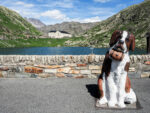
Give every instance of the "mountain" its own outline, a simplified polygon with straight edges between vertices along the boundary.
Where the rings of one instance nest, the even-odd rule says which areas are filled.
[[[23,18],[17,13],[16,12],[11,10],[5,7],[1,6],[0,7],[0,39],[13,39],[24,38],[35,37],[39,37],[40,33],[39,31]]]
[[[150,32],[150,0],[145,0],[145,1],[139,4],[133,5],[123,10],[109,18],[103,21],[102,21],[96,26],[86,32],[83,36],[85,37],[84,41],[70,42],[67,44],[70,46],[86,46],[103,47],[109,47],[109,41],[112,34],[115,30],[129,30],[135,35],[136,41],[136,47],[141,48],[145,48],[146,46],[146,41],[145,34],[148,32]]]
[[[34,18],[24,18],[35,27],[38,28],[45,27],[46,25],[39,20]]]
[[[75,36],[81,35],[82,34],[87,31],[87,30],[92,28],[93,27],[98,24],[98,22],[92,23],[86,23],[72,22],[64,22],[60,24],[50,25],[40,28],[39,30],[45,33],[48,33],[50,31],[57,30],[61,31],[65,31]]]

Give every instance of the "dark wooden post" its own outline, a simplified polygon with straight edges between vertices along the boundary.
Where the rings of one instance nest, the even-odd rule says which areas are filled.
[[[147,42],[147,53],[150,54],[150,32],[146,34]]]

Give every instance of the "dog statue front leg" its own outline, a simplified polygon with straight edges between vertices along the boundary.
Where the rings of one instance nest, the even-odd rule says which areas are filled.
[[[125,72],[120,75],[120,80],[118,86],[118,95],[119,93],[118,97],[119,95],[118,100],[118,106],[122,108],[126,107],[125,103],[124,105],[125,95],[126,97],[125,88],[126,81],[127,73]]]
[[[117,103],[117,89],[116,84],[113,78],[114,78],[114,73],[112,72],[110,72],[110,74],[108,78],[107,77],[109,91],[109,97],[110,97],[108,102],[108,106],[111,107],[115,107],[115,106]],[[107,91],[107,93],[108,93],[108,92]]]
[[[100,93],[99,91],[100,95],[99,104],[102,105],[107,103],[107,99],[105,93],[106,95],[106,85],[105,87],[106,83],[105,85],[105,79],[104,74],[102,78],[101,76],[98,80],[98,86]]]

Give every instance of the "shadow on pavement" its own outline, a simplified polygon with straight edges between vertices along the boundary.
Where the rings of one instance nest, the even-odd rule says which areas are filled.
[[[98,85],[96,84],[87,84],[86,87],[88,90],[88,91],[92,97],[93,96],[95,98],[99,98],[100,97],[99,94]]]

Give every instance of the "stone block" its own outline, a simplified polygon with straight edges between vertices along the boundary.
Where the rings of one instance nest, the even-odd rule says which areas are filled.
[[[92,73],[95,74],[101,74],[101,70],[92,70]]]
[[[73,74],[66,74],[66,77],[73,77],[75,75]]]
[[[79,74],[81,72],[78,70],[70,70],[69,73],[72,74]]]
[[[38,73],[38,77],[45,78],[49,78],[47,77],[55,76],[53,74],[43,73],[39,74]]]
[[[64,67],[61,65],[37,65],[37,67],[48,69],[54,69]]]
[[[18,62],[19,65],[24,66],[27,64],[25,63],[20,62],[19,64]]]
[[[146,61],[145,63],[146,65],[150,65],[150,61]]]
[[[65,66],[77,67],[76,66],[78,65],[74,63],[66,63]]]
[[[43,72],[43,69],[40,68],[27,66],[28,67],[24,67],[25,72],[30,73],[34,73],[38,74]]]
[[[1,75],[2,77],[7,78],[9,74],[8,73],[7,71],[1,71]]]
[[[29,77],[33,78],[37,78],[39,76],[36,74],[31,74],[31,76]]]
[[[101,67],[102,66],[94,65],[89,65],[89,69],[92,70],[94,70],[99,69],[100,71]]]
[[[87,66],[87,64],[77,64],[78,67],[83,67]]]
[[[28,73],[32,73],[32,67],[30,66],[26,66],[25,68],[24,66],[24,71]]]
[[[63,73],[56,73],[56,76],[59,77],[65,77],[65,74]]]
[[[99,62],[100,60],[99,55],[95,55],[95,62]]]
[[[34,64],[34,62],[30,61],[26,61],[26,65],[30,65],[33,66]]]
[[[46,68],[50,69],[54,69],[64,67],[61,65],[53,65],[45,67]]]
[[[150,66],[145,64],[142,64],[141,67],[142,71],[146,72],[144,71],[149,72],[150,72]]]
[[[68,72],[72,69],[69,67],[64,67],[66,68],[61,68],[57,69],[57,72],[60,73],[70,73]]]
[[[17,73],[22,72],[23,72],[24,68],[25,67],[19,66],[15,67],[11,67],[10,70],[14,72],[19,72]]]
[[[90,64],[93,60],[93,58],[91,54],[89,57],[88,55],[88,61]]]
[[[75,76],[73,77],[78,79],[79,78],[85,78],[85,76],[81,75],[76,75],[78,76]]]
[[[2,71],[0,71],[0,78],[4,77],[3,76]]]
[[[80,73],[83,74],[87,74],[87,75],[91,74],[91,70],[80,70]]]
[[[97,75],[96,75],[90,74],[92,75],[88,75],[88,78],[92,78],[93,79],[97,78]]]
[[[57,69],[44,69],[44,72],[47,73],[57,73]]]
[[[10,69],[7,67],[0,67],[0,71],[8,71]]]
[[[135,72],[137,70],[133,67],[130,67],[129,70],[129,72]]]
[[[143,78],[150,77],[150,73],[148,72],[144,72],[141,74],[141,78]]]
[[[16,78],[16,73],[14,72],[8,72],[7,74],[7,78]]]
[[[75,67],[75,69],[80,70],[87,70],[89,68],[86,66],[84,67]]]
[[[28,73],[15,73],[15,77],[18,78],[30,78],[32,74]]]

